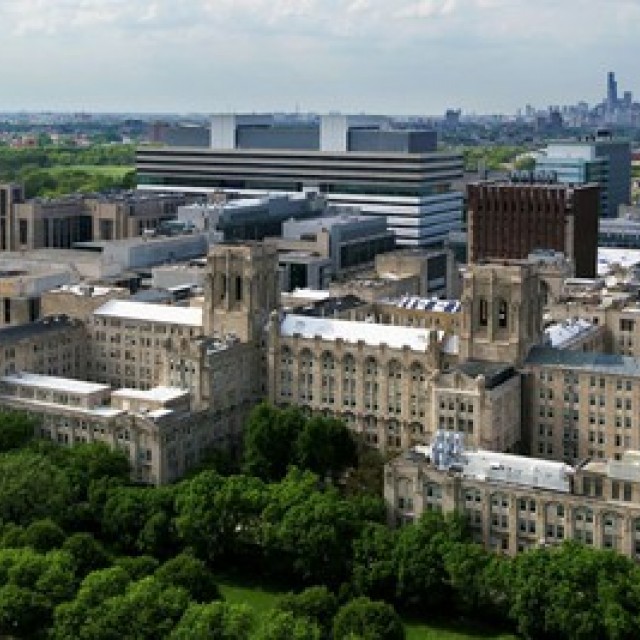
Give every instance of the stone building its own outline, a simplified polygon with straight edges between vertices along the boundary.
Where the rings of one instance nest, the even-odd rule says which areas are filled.
[[[511,555],[532,547],[558,544],[566,540],[577,540],[592,547],[614,549],[634,559],[640,559],[640,452],[628,451],[618,460],[603,462],[586,462],[575,467],[558,462],[480,450],[465,451],[459,434],[439,433],[433,447],[416,447],[388,463],[385,468],[384,489],[390,524],[413,523],[424,511],[457,512],[467,517],[474,539],[489,549]]]

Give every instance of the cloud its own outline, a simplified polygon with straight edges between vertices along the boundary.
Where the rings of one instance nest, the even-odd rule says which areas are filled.
[[[308,102],[311,109],[321,102],[339,109],[343,103],[365,110],[395,104],[398,111],[436,110],[449,105],[509,105],[584,97],[589,85],[608,69],[627,70],[630,79],[635,75],[634,63],[640,52],[635,31],[640,20],[639,0],[441,0],[187,0],[0,0],[0,22],[3,26],[3,64],[0,68],[0,84],[11,89],[0,96],[0,106],[63,101],[109,100],[113,105],[187,106],[208,109],[217,104],[249,108],[259,102],[277,108],[279,102]]]

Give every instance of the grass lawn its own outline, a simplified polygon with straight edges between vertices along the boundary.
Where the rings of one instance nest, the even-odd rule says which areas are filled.
[[[430,624],[418,622],[405,622],[407,640],[516,640],[515,636],[508,634],[501,634],[481,628],[476,628],[474,624],[452,622],[446,625]],[[246,604],[252,607],[259,616],[274,607],[275,602],[287,591],[276,588],[266,587],[259,584],[227,576],[217,576],[216,580],[224,599],[231,604]]]
[[[115,178],[121,178],[129,172],[134,170],[135,166],[123,165],[58,165],[58,166],[42,169],[53,176],[70,171],[83,171],[87,173],[104,175]]]

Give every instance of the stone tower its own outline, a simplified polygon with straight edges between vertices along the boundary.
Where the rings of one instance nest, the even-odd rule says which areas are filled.
[[[536,266],[525,261],[494,261],[469,265],[463,276],[462,297],[462,325],[459,341],[459,356],[461,361],[472,359],[521,365],[532,347],[540,343],[542,339],[542,321],[543,293]]]
[[[260,339],[262,330],[268,320],[270,311],[279,307],[279,287],[277,273],[277,254],[274,248],[255,243],[250,244],[217,244],[208,255],[208,274],[205,284],[205,300],[203,312],[204,333],[208,336],[222,336],[234,334],[243,342],[251,342]]]

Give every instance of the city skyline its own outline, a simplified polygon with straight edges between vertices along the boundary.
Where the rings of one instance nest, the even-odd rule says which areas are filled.
[[[620,86],[637,93],[634,60],[639,49],[633,28],[640,16],[640,3],[633,0],[613,0],[605,4],[579,0],[557,3],[545,0],[534,4],[523,0],[399,0],[391,6],[379,0],[200,0],[192,2],[101,0],[68,0],[52,3],[41,0],[10,0],[0,4],[0,22],[5,26],[0,80],[5,88],[0,103],[0,110],[56,110],[181,112],[250,111],[326,111],[441,114],[447,107],[460,107],[467,113],[512,113],[526,104],[571,104],[583,99],[593,105],[606,97],[606,72],[615,70]]]

